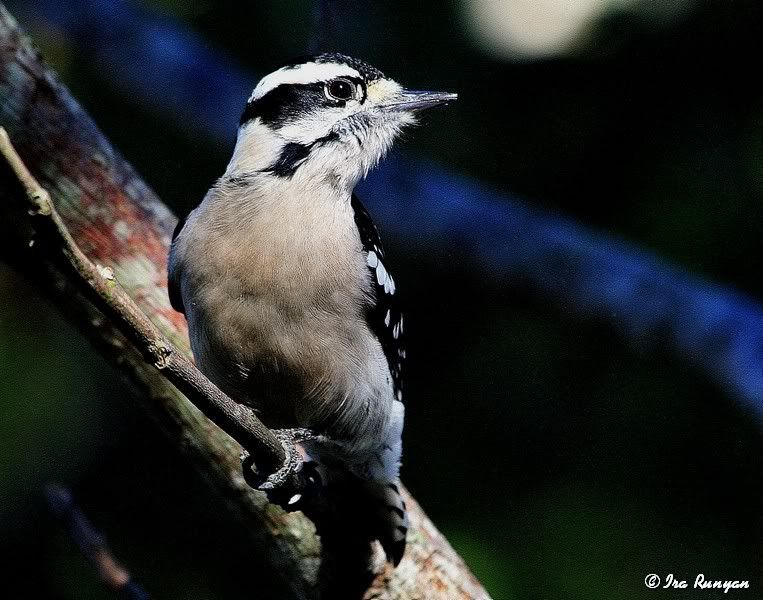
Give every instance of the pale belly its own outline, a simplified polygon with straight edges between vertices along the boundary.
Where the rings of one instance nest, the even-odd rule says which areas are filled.
[[[241,294],[239,289],[231,290],[229,285],[219,281],[206,283],[188,315],[193,352],[200,369],[214,382],[233,398],[254,408],[265,423],[272,427],[308,427],[342,441],[358,451],[382,444],[387,437],[393,400],[391,376],[381,346],[368,329],[361,311],[354,298],[335,293],[328,303],[324,294],[311,295],[308,289],[295,296],[293,289],[279,292],[277,287],[266,287],[268,293]],[[321,302],[310,302],[311,296],[319,298]]]
[[[179,241],[177,256],[183,297],[194,356],[201,371],[236,401],[252,406],[265,423],[274,428],[309,427],[336,440],[361,461],[399,443],[402,416],[398,415],[389,368],[380,343],[367,325],[365,313],[371,287],[370,275],[349,203],[338,208],[334,197],[314,198],[306,204],[301,198],[287,195],[262,199],[265,204],[242,219],[231,219],[231,196],[224,204],[205,201],[190,219]],[[388,465],[397,465],[399,450],[396,457],[381,461]]]

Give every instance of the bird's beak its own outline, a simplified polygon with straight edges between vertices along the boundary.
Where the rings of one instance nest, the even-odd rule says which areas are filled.
[[[456,100],[459,96],[455,93],[407,90],[403,89],[402,92],[383,104],[383,108],[392,111],[417,111],[449,103]]]

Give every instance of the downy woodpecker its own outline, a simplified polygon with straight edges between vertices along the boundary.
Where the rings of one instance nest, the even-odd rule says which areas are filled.
[[[455,94],[406,90],[372,66],[341,54],[324,54],[291,63],[264,77],[254,89],[242,115],[234,152],[225,172],[176,232],[169,258],[169,292],[173,307],[187,316],[193,353],[199,369],[234,400],[249,405],[270,428],[305,428],[316,435],[302,442],[303,450],[317,465],[324,485],[329,489],[333,481],[353,481],[367,507],[369,538],[379,539],[391,563],[398,564],[404,552],[407,527],[406,509],[397,486],[404,415],[402,383],[404,321],[397,298],[397,291],[376,226],[352,189],[383,156],[404,127],[415,122],[415,112],[457,99]]]

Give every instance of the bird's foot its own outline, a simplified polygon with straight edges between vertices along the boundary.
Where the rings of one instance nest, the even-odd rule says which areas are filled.
[[[280,469],[264,477],[256,468],[253,457],[246,453],[241,456],[244,480],[253,488],[265,492],[270,502],[281,506],[284,510],[291,511],[301,510],[316,498],[322,486],[316,463],[310,461],[304,462],[297,445],[303,441],[320,441],[322,437],[307,429],[280,429],[272,431],[283,446],[286,457]]]

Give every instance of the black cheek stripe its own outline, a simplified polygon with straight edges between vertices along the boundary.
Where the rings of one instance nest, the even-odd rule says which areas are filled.
[[[326,101],[322,81],[308,84],[282,84],[269,91],[263,96],[253,101],[248,102],[240,120],[240,126],[259,117],[263,123],[277,128],[288,122],[292,121],[309,112]]]
[[[279,157],[276,162],[264,171],[270,172],[279,177],[283,177],[287,178],[293,176],[299,166],[309,155],[312,145],[306,145],[298,143],[288,143],[283,149]]]
[[[289,178],[293,176],[298,168],[308,157],[313,148],[334,140],[338,139],[339,135],[335,132],[332,132],[327,135],[309,144],[304,144],[292,142],[286,144],[282,150],[280,155],[274,164],[262,171],[284,178]]]

